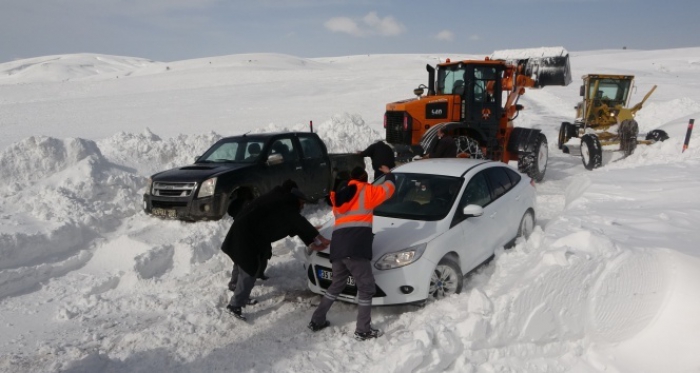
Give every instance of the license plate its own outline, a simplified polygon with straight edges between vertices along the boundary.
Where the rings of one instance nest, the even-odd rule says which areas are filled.
[[[176,218],[177,214],[176,210],[172,209],[154,208],[151,211],[152,214],[156,216],[163,217],[172,218]]]
[[[322,279],[332,281],[332,272],[321,269],[317,269],[317,275],[319,279]],[[354,278],[351,276],[349,276],[346,283],[349,286],[356,286]]]

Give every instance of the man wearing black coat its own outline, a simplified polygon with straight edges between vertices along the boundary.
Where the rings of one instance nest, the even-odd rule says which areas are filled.
[[[289,179],[282,183],[282,185],[274,187],[272,190],[256,199],[254,208],[259,209],[267,209],[271,208],[277,204],[283,203],[286,195],[294,188],[298,188],[298,185],[293,180]],[[268,252],[260,254],[259,261],[258,272],[255,275],[257,279],[267,280],[268,278],[264,273],[266,269],[268,261],[272,255],[271,250]],[[239,272],[239,267],[234,263],[230,282],[229,282],[228,287],[230,291],[235,291]],[[245,207],[251,201],[247,201],[242,205]],[[249,199],[254,199],[251,195]]]
[[[271,255],[272,247],[271,243],[288,236],[297,236],[314,250],[321,250],[326,247],[330,241],[324,238],[300,213],[306,198],[297,188],[293,188],[289,191],[276,189],[262,196],[245,206],[236,217],[222,245],[222,251],[228,255],[239,269],[237,284],[233,295],[226,309],[235,316],[245,320],[241,310],[247,303],[256,280],[256,275],[260,268],[261,262],[260,258],[267,258]]]
[[[437,132],[437,136],[438,140],[436,144],[433,148],[429,153],[427,158],[455,158],[457,155],[457,147],[455,142],[453,138],[445,133],[444,128],[439,128]]]
[[[374,171],[374,181],[385,174],[380,170],[381,166],[386,166],[391,169],[395,167],[395,156],[394,151],[385,141],[377,141],[369,146],[363,151],[358,153],[364,157],[370,157],[372,163],[372,167]]]

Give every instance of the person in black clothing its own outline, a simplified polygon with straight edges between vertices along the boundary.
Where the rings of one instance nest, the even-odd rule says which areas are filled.
[[[276,188],[248,204],[236,217],[221,247],[222,251],[230,257],[238,268],[238,276],[234,293],[226,309],[238,318],[245,320],[241,308],[250,303],[250,294],[254,286],[261,264],[260,257],[270,258],[272,249],[271,243],[288,236],[297,236],[313,250],[322,250],[331,242],[319,234],[318,230],[305,219],[300,213],[306,198],[302,192],[295,187],[286,192],[281,186],[282,190]]]
[[[374,171],[374,180],[375,180],[386,174],[380,170],[381,166],[386,166],[391,169],[395,167],[395,157],[394,150],[384,141],[377,141],[366,148],[365,150],[358,153],[364,157],[370,157],[372,163],[372,167]]]
[[[452,137],[446,134],[443,128],[439,128],[437,132],[437,136],[438,140],[436,144],[430,152],[426,158],[455,158],[457,155],[457,148],[456,143]]]
[[[294,188],[299,188],[295,181],[288,179],[279,186],[274,187],[271,191],[259,197],[256,201],[256,208],[260,208],[260,206],[268,206],[262,208],[270,208],[278,203],[282,203],[286,194],[290,192]],[[254,277],[263,280],[267,280],[269,277],[264,274],[267,267],[268,261],[272,257],[271,249],[269,252],[261,253],[258,270]],[[231,292],[235,291],[236,286],[239,273],[239,267],[234,263],[228,287]],[[244,202],[243,207],[250,203],[253,199],[252,195]],[[254,303],[256,301],[252,300],[250,301]]]

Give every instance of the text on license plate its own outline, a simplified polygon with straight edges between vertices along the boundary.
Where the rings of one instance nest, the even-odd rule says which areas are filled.
[[[317,275],[319,279],[332,280],[332,272],[321,269],[317,269]],[[349,276],[347,280],[347,285],[351,286],[355,286],[355,281],[353,277]]]
[[[177,216],[176,210],[172,209],[154,208],[151,211],[153,215],[158,216],[172,218],[178,217]]]

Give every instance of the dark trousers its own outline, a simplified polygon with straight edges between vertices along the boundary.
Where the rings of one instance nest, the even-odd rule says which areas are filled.
[[[236,266],[238,270],[238,274],[236,287],[233,295],[230,300],[229,304],[233,307],[245,307],[250,296],[252,290],[256,281],[256,277],[248,274],[242,269],[240,267]]]
[[[345,288],[348,277],[352,275],[355,280],[358,291],[357,299],[358,307],[358,311],[356,325],[356,331],[362,333],[370,331],[371,317],[371,308],[372,298],[376,289],[370,261],[366,259],[352,258],[345,258],[341,260],[335,260],[332,264],[333,280],[322,300],[312,316],[312,321],[319,326],[325,322],[327,313],[338,296]]]
[[[239,270],[238,266],[234,262],[233,268],[231,274],[231,278],[228,285],[229,289],[235,288],[237,283],[239,274]],[[261,257],[259,259],[259,265],[258,270],[255,276],[257,278],[266,279],[264,277],[264,273],[267,267],[268,263],[268,259],[265,259]]]

